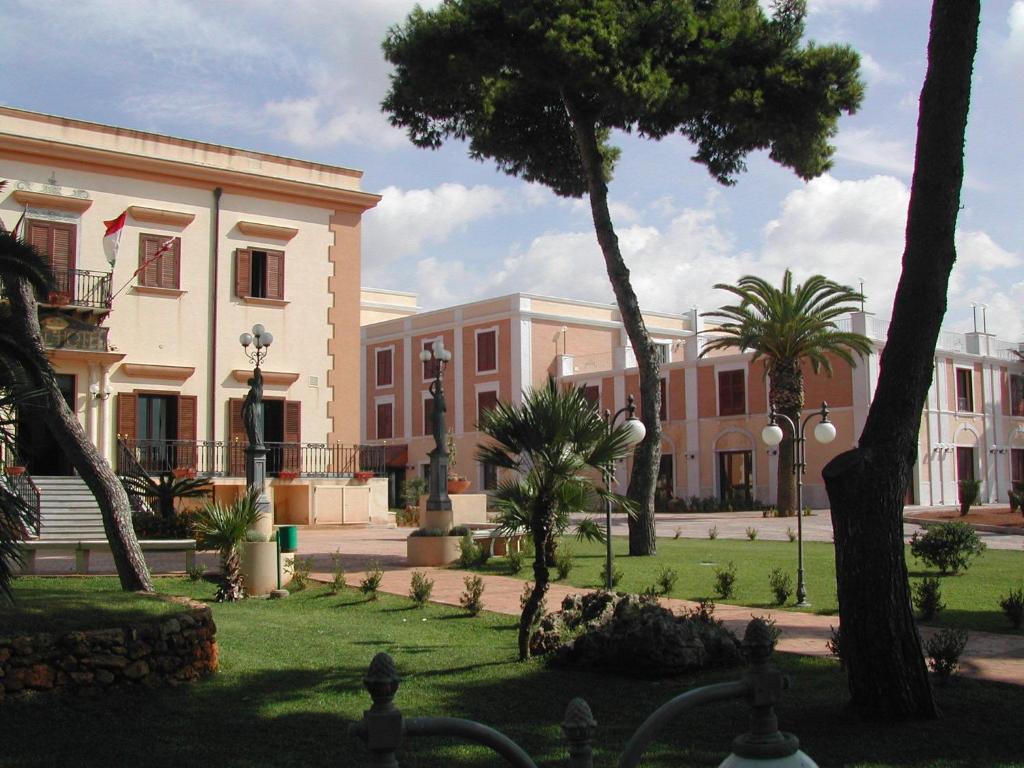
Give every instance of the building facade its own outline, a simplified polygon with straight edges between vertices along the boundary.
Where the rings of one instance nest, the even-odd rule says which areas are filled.
[[[342,448],[355,451],[359,441],[360,221],[380,197],[360,190],[360,171],[0,107],[0,178],[8,181],[0,197],[0,218],[7,229],[17,229],[51,263],[58,282],[54,291],[39,298],[44,341],[66,398],[102,455],[116,466],[123,450],[150,471],[185,470],[236,481],[243,469],[238,446],[245,440],[240,411],[252,367],[239,343],[239,335],[259,322],[276,337],[264,364],[265,440],[275,448],[268,459],[273,473],[324,474],[334,471]],[[30,419],[20,419],[18,435],[21,458],[33,475],[66,474],[72,471],[44,429]],[[105,224],[125,214],[115,261],[104,243]]]
[[[389,445],[392,479],[410,472],[423,473],[431,446],[429,383],[434,372],[418,359],[419,351],[440,338],[454,356],[443,376],[450,426],[458,455],[456,472],[469,477],[475,489],[493,489],[497,479],[474,460],[479,414],[498,400],[520,402],[525,389],[543,385],[550,376],[563,386],[578,387],[601,410],[617,411],[631,394],[639,405],[639,379],[632,350],[613,306],[518,294],[364,326],[364,393],[362,433],[366,441]],[[772,504],[777,496],[778,449],[765,446],[760,437],[769,415],[768,386],[761,362],[751,363],[751,354],[718,352],[701,357],[701,343],[708,333],[696,312],[681,314],[647,314],[644,319],[661,355],[661,397],[662,455],[658,488],[661,505],[674,497],[717,497],[740,508],[756,501]],[[936,350],[936,374],[922,418],[919,452],[908,504],[955,505],[959,479],[981,479],[983,501],[1005,503],[1012,483],[1024,481],[1024,368],[1014,352],[1020,347],[983,333],[943,334]],[[811,507],[828,506],[820,471],[834,456],[857,445],[874,391],[887,324],[862,311],[842,321],[843,328],[857,330],[872,339],[875,351],[853,367],[834,359],[832,377],[805,368],[805,418],[826,402],[838,437],[828,445],[818,445],[808,431],[804,500]],[[619,468],[619,481],[625,480],[627,465]]]

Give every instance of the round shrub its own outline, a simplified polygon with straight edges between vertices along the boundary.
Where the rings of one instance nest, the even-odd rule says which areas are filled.
[[[979,539],[973,528],[965,523],[956,521],[936,525],[927,529],[924,534],[917,532],[912,537],[910,546],[913,556],[928,565],[939,569],[942,574],[954,574],[968,569],[971,559],[985,550],[986,546]]]

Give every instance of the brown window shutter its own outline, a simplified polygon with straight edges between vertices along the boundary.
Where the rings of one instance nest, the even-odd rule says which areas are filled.
[[[477,416],[478,420],[482,417],[485,412],[492,409],[497,405],[498,399],[497,392],[491,391],[483,391],[478,393],[478,407]]]
[[[277,251],[266,251],[266,263],[267,267],[266,276],[266,298],[283,300],[284,296],[284,253]]]
[[[229,426],[228,433],[228,470],[231,477],[245,476],[245,461],[244,450],[247,445],[247,437],[242,418],[242,407],[244,402],[243,398],[229,398],[228,405]]]
[[[284,403],[284,444],[282,454],[282,469],[289,471],[301,471],[301,401],[286,401]]]
[[[137,396],[132,393],[122,393],[117,393],[116,434],[127,440],[135,440],[137,433]]]
[[[667,421],[667,380],[663,378],[659,380],[659,391],[660,395],[659,416],[660,421]]]
[[[196,441],[197,437],[197,396],[179,396],[177,407],[177,439],[181,442],[176,446],[177,453],[176,466],[196,469],[197,449]]]
[[[382,387],[390,386],[393,384],[392,367],[392,353],[390,349],[378,350],[376,353],[376,380],[377,386]]]
[[[477,334],[477,371],[490,371],[496,369],[496,331],[489,331]]]
[[[433,397],[428,397],[423,400],[424,416],[423,423],[424,427],[423,431],[423,435],[426,436],[432,435],[433,431],[433,425],[434,403]]]
[[[377,405],[377,439],[389,439],[393,437],[393,403],[381,403]]]
[[[159,240],[155,235],[140,234],[139,257],[139,270],[138,277],[139,285],[157,287],[159,283],[158,259],[152,259],[159,246]]]
[[[73,226],[67,225],[53,224],[53,230],[52,249],[50,254],[52,267],[55,272],[60,272],[74,269],[75,230]]]
[[[175,289],[179,287],[178,279],[179,269],[180,238],[175,238],[171,248],[166,252],[157,260],[159,268],[159,287]]]
[[[51,226],[47,223],[43,222],[29,221],[26,226],[26,231],[25,240],[32,246],[49,262],[50,252],[50,242]]]
[[[251,295],[251,261],[252,255],[250,250],[246,249],[236,249],[236,295],[239,297],[247,297]]]

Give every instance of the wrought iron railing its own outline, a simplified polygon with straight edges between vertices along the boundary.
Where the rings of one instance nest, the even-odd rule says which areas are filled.
[[[118,438],[118,473],[123,474],[131,472],[136,465],[148,474],[177,473],[204,476],[241,477],[245,475],[245,443],[238,441],[130,440]],[[367,472],[377,475],[385,475],[385,446],[271,442],[267,444],[267,475],[291,474],[308,477],[350,477],[358,473]]]
[[[52,290],[45,296],[40,297],[41,302],[57,306],[67,305],[103,309],[109,309],[111,305],[111,273],[76,269],[55,270],[55,281]]]
[[[29,535],[36,538],[40,536],[40,494],[38,488],[27,473],[7,475],[9,483],[14,492],[30,510]]]

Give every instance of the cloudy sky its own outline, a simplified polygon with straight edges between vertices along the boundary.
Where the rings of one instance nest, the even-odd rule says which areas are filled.
[[[416,291],[424,309],[517,291],[611,302],[612,298],[586,206],[500,174],[490,165],[471,161],[457,142],[435,152],[415,149],[378,110],[389,80],[379,44],[389,26],[402,20],[414,4],[408,0],[42,0],[0,0],[4,18],[0,38],[6,61],[0,72],[0,104],[362,169],[364,189],[383,194],[382,203],[365,217],[363,286]],[[808,184],[757,154],[735,187],[722,188],[689,159],[691,147],[680,137],[653,143],[629,136],[615,137],[623,152],[610,193],[613,216],[642,306],[669,311],[714,307],[728,298],[710,287],[752,273],[777,282],[786,266],[802,277],[816,272],[857,287],[863,279],[869,309],[887,318],[899,273],[917,118],[917,103],[925,69],[929,4],[923,0],[809,0],[808,37],[819,42],[847,42],[860,52],[868,93],[859,114],[841,119],[834,169]],[[986,305],[988,329],[1012,341],[1024,338],[1024,193],[1024,0],[985,0],[974,79],[956,267],[951,281],[947,329],[970,330],[973,303]]]

